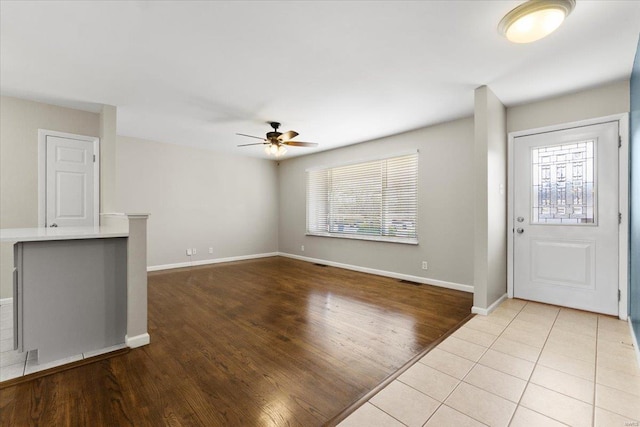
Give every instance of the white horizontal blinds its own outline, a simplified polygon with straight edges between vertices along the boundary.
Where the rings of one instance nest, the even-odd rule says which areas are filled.
[[[328,186],[329,169],[311,171],[307,173],[307,232],[318,234],[328,232],[328,221],[329,211],[328,194],[329,184]]]
[[[329,204],[330,208],[329,217],[329,233],[368,235],[381,235],[382,185],[382,178],[383,166],[381,162],[377,161],[329,169],[330,171]]]
[[[414,154],[344,166],[309,171],[307,179],[307,233],[339,237],[347,237],[412,242],[417,242],[416,226],[417,210],[417,189],[418,155]]]
[[[418,154],[410,155],[386,160],[386,175],[384,184],[383,223],[383,235],[411,239],[417,239],[416,225],[417,211],[417,186],[418,164]]]

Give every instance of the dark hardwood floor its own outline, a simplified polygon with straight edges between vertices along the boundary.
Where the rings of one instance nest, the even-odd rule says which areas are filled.
[[[392,279],[308,263],[281,257],[275,257],[149,274],[149,329],[151,344],[114,357],[8,387],[0,390],[0,425],[5,426],[39,425],[44,426],[319,426],[358,399],[469,314],[472,303],[472,294],[423,285],[415,286]]]

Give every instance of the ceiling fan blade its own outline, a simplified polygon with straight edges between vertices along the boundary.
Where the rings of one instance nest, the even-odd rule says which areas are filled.
[[[244,134],[240,133],[236,133],[236,135],[248,137],[258,139],[265,141],[266,141],[266,139],[262,137],[260,137]]]
[[[298,135],[300,135],[296,132],[291,130],[280,135],[278,138],[281,141],[286,141],[296,137]]]
[[[268,144],[264,142],[262,143],[257,143],[245,144],[237,145],[237,147],[251,146],[256,145],[261,145]]]
[[[285,141],[281,144],[292,146],[307,147],[316,147],[319,145],[316,143],[305,142],[295,141]]]

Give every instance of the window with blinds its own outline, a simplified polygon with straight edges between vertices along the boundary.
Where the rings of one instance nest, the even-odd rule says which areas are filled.
[[[418,153],[331,168],[307,170],[307,234],[313,235],[399,242],[417,244],[417,234],[416,229],[417,213]]]

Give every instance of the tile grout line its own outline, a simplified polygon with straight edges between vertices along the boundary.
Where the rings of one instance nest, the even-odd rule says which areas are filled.
[[[440,402],[427,394],[404,382],[398,379],[398,381],[423,395],[433,399],[439,404],[427,419],[423,425],[426,425],[436,412],[444,406],[464,415],[484,425],[482,421],[478,420],[472,416],[449,406],[445,402],[459,387],[461,383],[470,384],[464,381],[473,369],[478,365],[486,366],[479,363],[480,359],[490,350],[497,340],[504,334],[507,329],[530,302],[526,302],[520,309],[516,310],[507,309],[511,311],[516,311],[516,313],[502,329],[502,330],[482,353],[476,362],[475,361],[443,349],[439,349],[446,353],[454,355],[474,363],[461,380],[451,375],[431,366],[424,364],[430,368],[435,369],[442,374],[446,375],[457,380],[457,384],[447,396]],[[543,366],[538,363],[552,333],[555,329],[563,331],[561,328],[556,328],[557,321],[562,310],[560,306],[552,323],[546,334],[545,340],[535,361],[535,362],[515,356],[510,356],[533,364],[533,368],[526,381],[526,384],[522,394],[516,405],[514,412],[511,416],[509,423],[513,422],[513,419],[518,408],[521,407],[521,400],[530,384],[536,384],[531,382],[532,375],[538,366]],[[545,389],[584,403],[588,403],[574,397],[537,384],[535,385]],[[595,371],[597,375],[597,357],[598,353],[597,349],[599,325],[599,316],[596,319],[596,362]],[[594,402],[592,405],[592,426],[595,425],[595,390],[596,382],[594,379]],[[368,403],[390,416],[402,424],[406,426],[406,424],[374,404],[369,399]],[[550,416],[523,406],[522,407],[540,415],[547,417],[564,425],[566,424]],[[514,402],[487,390],[479,389],[512,403]],[[562,373],[563,374],[582,379],[582,378],[553,368],[549,368],[545,368]],[[463,338],[455,337],[466,342],[484,347],[483,345],[469,341]],[[522,380],[523,379],[513,375],[499,371],[508,376]],[[493,335],[489,332],[477,329],[478,331]],[[468,329],[476,330],[473,327]]]
[[[561,370],[549,367],[545,365],[539,364],[538,361],[540,357],[548,339],[551,334],[556,326],[555,325],[556,321],[559,316],[559,314],[562,310],[561,307],[556,317],[548,334],[547,335],[547,339],[540,352],[537,359],[534,363],[534,370],[539,366],[559,373],[565,375],[578,379],[588,381],[587,379],[570,373],[565,372]],[[581,402],[589,404],[590,403],[585,401],[575,397],[550,388],[544,386],[539,384],[533,383],[536,386],[570,398]],[[560,331],[565,332],[561,328]],[[527,383],[531,381],[528,379]],[[555,354],[560,354],[559,352]],[[516,355],[512,357],[517,357]],[[521,360],[526,360],[525,358]],[[590,404],[593,406],[595,404]],[[587,361],[582,360],[583,362]],[[586,336],[588,335],[583,335]],[[595,385],[595,380],[594,383]],[[531,408],[526,408],[529,409]],[[533,411],[536,412],[538,411]]]
[[[544,386],[536,383],[531,383],[536,386],[550,391],[580,402],[594,406],[588,402],[572,396],[553,389]],[[558,372],[562,374],[568,375],[578,379],[581,379],[587,381],[586,379],[569,374],[566,373],[552,368],[549,368],[543,365],[539,365],[547,369],[552,370]],[[534,369],[535,371],[535,366]],[[529,409],[531,408],[526,408]]]
[[[371,400],[369,400],[364,404],[366,405],[367,403],[371,405],[375,408],[386,414],[392,418],[397,421],[401,424],[406,427],[410,427],[408,425],[397,418],[383,409],[379,407],[374,403],[371,402]]]
[[[427,419],[425,422],[425,425],[428,421],[443,404],[443,403],[410,385],[405,383],[399,379],[401,375],[394,379],[383,388],[379,390],[372,396],[365,401],[360,407],[364,406],[368,403],[400,422],[402,424],[406,426],[404,423],[385,411],[381,408],[380,408],[372,402],[372,399],[389,386],[393,382],[397,381],[408,387],[433,400],[439,403],[434,411]],[[341,423],[352,417],[357,410],[355,410],[340,422]],[[405,370],[409,369],[417,363],[420,363],[420,360],[426,356],[426,354],[424,354],[421,359],[415,360],[412,365]],[[439,344],[431,348],[427,353],[436,348]],[[438,370],[440,372],[457,380],[457,378],[453,377]],[[436,369],[426,365],[422,364],[432,369]],[[458,326],[458,328],[464,325],[465,324]],[[448,335],[451,336],[452,334]]]
[[[431,396],[419,390],[411,385],[406,383],[399,379],[397,379],[395,380],[401,383],[422,394],[442,404],[444,402],[441,402],[434,397]],[[444,374],[459,381],[458,379],[447,374]],[[436,369],[429,366],[427,367],[434,369],[434,370]],[[439,371],[437,372],[441,372],[441,373],[443,372]],[[427,366],[426,364],[425,366]],[[448,395],[447,396],[448,398]]]
[[[425,364],[422,365],[426,366],[439,372],[444,375],[446,375],[458,381],[458,383],[450,393],[444,398],[442,403],[437,399],[417,389],[411,385],[404,382],[398,378],[396,380],[407,386],[432,399],[439,403],[438,405],[431,415],[427,419],[423,425],[424,427],[433,416],[445,403],[444,403],[462,381],[459,379],[441,371],[440,370]],[[415,363],[421,363],[419,360]],[[436,346],[434,349],[438,347]],[[467,414],[462,414],[465,415]]]
[[[447,396],[443,399],[443,403],[434,398],[416,389],[410,385],[400,381],[404,384],[421,393],[426,396],[436,400],[439,404],[435,411],[428,418],[423,426],[430,420],[440,407],[445,406],[462,414],[484,425],[488,425],[487,424],[479,420],[468,414],[462,412],[445,404],[445,402],[458,387],[463,381],[463,380],[452,376],[441,371],[428,365],[424,365],[432,369],[436,370],[441,373],[449,376],[457,380],[458,383]],[[474,368],[472,367],[469,372]],[[474,363],[474,366],[478,363]],[[464,375],[466,376],[468,373]]]
[[[459,379],[448,374],[442,371],[441,370],[425,364],[424,365],[436,370],[441,373],[449,376],[456,379],[458,382],[451,392],[447,394],[447,396],[443,398],[443,402],[439,402],[440,404],[436,409],[429,417],[425,422],[424,426],[443,405],[446,406],[446,404],[445,403],[447,399],[451,396],[464,380],[468,375],[475,367],[482,356],[488,351],[490,347],[485,347],[485,350],[477,361],[473,361],[465,358],[461,356],[457,355],[456,356],[460,357],[466,360],[468,360],[474,363],[472,367],[469,370],[463,377],[462,379]],[[517,312],[517,313],[507,324],[504,328],[502,332],[496,338],[492,343],[493,344],[502,334],[511,323],[520,312],[524,306],[524,304]],[[486,425],[486,424],[470,415],[457,410],[454,408],[449,407],[451,406],[447,406],[448,407],[474,420],[484,425]],[[440,349],[440,350],[450,354],[456,355],[454,354],[442,349]],[[439,345],[434,348],[434,349],[439,348],[440,343]],[[416,363],[421,363],[419,359]],[[480,331],[483,332],[487,332],[485,331]],[[460,339],[462,338],[457,338]],[[466,341],[469,342],[471,341]],[[475,344],[478,345],[480,344]]]
[[[565,332],[570,332],[558,327],[557,321],[560,317],[563,308],[559,307],[553,321],[546,334],[545,340],[535,361],[533,362],[529,360],[520,358],[516,356],[511,356],[513,357],[533,363],[533,370],[526,381],[525,390],[529,387],[530,384],[535,384],[536,386],[564,396],[586,404],[591,404],[583,400],[556,390],[551,389],[541,385],[536,384],[531,381],[534,372],[538,366],[543,366],[547,369],[561,373],[579,379],[586,380],[585,378],[568,373],[554,368],[550,368],[540,364],[539,361],[547,345],[551,335],[555,330]],[[598,355],[598,342],[599,338],[598,333],[600,329],[600,318],[599,315],[596,319],[596,335],[593,337],[587,334],[579,334],[587,337],[594,338],[596,348],[596,355],[594,367],[595,378],[592,382],[594,386],[592,409],[592,421],[591,425],[595,427],[595,416],[596,404],[595,400],[597,381],[597,375],[598,369],[597,365]],[[479,364],[479,359],[476,361],[471,360],[446,350],[440,349],[443,351],[473,362],[473,366],[471,368],[464,376],[447,396],[444,400],[446,401],[462,382],[469,384],[464,381],[472,370]],[[529,303],[528,301],[507,324],[500,333],[484,351],[480,357],[481,359],[486,353],[504,333],[511,324]],[[524,394],[524,391],[516,405],[516,409],[521,406],[526,409],[543,416],[547,417],[564,425],[566,424],[546,414],[544,414],[521,405],[521,401]],[[452,408],[444,403],[440,403],[439,405],[429,418],[429,420],[442,405]],[[455,337],[461,340],[478,345],[482,345],[463,339],[465,338]],[[479,388],[482,390],[496,396],[503,398],[490,391]],[[452,376],[428,365],[426,365],[442,373],[451,377]],[[511,377],[521,379],[512,375],[507,373],[502,373]],[[463,414],[475,420],[475,418],[465,413],[461,412]],[[515,414],[515,410],[510,420],[511,423]],[[485,330],[485,331],[478,329],[481,332],[489,333]],[[612,412],[621,416],[623,416],[616,412]],[[508,398],[504,400],[510,401]],[[456,409],[452,409],[458,412]]]
[[[543,388],[550,391],[564,396],[575,400],[584,403],[589,403],[582,400],[558,391],[546,387],[535,383],[531,383],[538,387]],[[544,365],[539,365],[545,368],[573,377],[584,380],[586,379],[560,370],[548,367]],[[569,425],[548,415],[537,411],[527,407],[523,406],[525,408],[531,411],[551,419],[564,425]],[[552,331],[560,312],[562,311],[563,307],[560,308],[555,318],[544,345],[542,349],[543,350],[550,335]],[[537,360],[534,365],[534,372],[538,365],[538,362]],[[527,382],[527,388],[531,381],[529,379]],[[538,357],[538,361],[542,354],[542,350]],[[595,408],[595,403],[590,405]],[[595,387],[595,380],[594,382],[594,389]],[[517,404],[520,406],[520,403]]]
[[[469,374],[479,363],[479,361],[487,352],[490,348],[491,347],[487,347],[478,360],[478,361],[473,361],[474,364],[469,370],[463,377],[463,378],[459,380],[457,385],[456,386],[447,396],[444,400],[446,401],[458,388],[464,381],[464,380]],[[525,303],[517,312],[514,316],[505,326],[500,334],[496,338],[492,344],[493,345],[497,340],[504,332],[522,310],[527,304]],[[482,424],[486,425],[487,424],[479,420],[468,414],[458,411],[458,412],[462,413],[470,418],[474,419]],[[491,394],[494,394],[486,390],[482,389],[480,389]],[[444,402],[441,404],[443,405],[446,403]],[[467,384],[472,385],[470,384],[465,382],[465,384]],[[447,351],[445,350],[441,350],[445,352]],[[457,409],[453,408],[451,408],[455,410]],[[517,407],[516,405],[516,409],[517,411]],[[514,311],[516,310],[511,310]],[[500,397],[502,396],[497,396]],[[515,409],[514,412],[515,414]]]
[[[561,309],[559,309],[555,316],[544,342],[539,354],[534,363],[533,368],[528,378],[524,389],[516,405],[516,409],[512,415],[509,421],[508,425],[510,425],[513,421],[514,416],[521,404],[522,399],[528,388],[531,383],[531,378],[537,367],[540,358],[555,324],[559,315]],[[560,422],[560,421],[548,416],[549,415],[542,414],[529,408],[523,407],[539,414],[547,417],[556,421]],[[529,303],[528,301],[523,308],[523,310]]]
[[[529,385],[530,379],[534,372],[537,365],[537,361],[542,353],[542,351],[544,348],[544,343],[543,346],[540,351],[536,360],[534,363],[533,368],[526,381],[526,383],[521,395],[516,404],[516,408],[511,416],[507,425],[510,425],[513,421],[515,414],[520,406],[520,403]],[[522,307],[521,311],[529,304],[528,300],[527,303]],[[547,336],[547,340],[550,333],[550,330]],[[545,340],[545,345],[546,343],[546,338]],[[554,322],[555,324],[555,320],[554,318]]]
[[[492,427],[487,424],[463,412],[445,404],[446,403],[441,403],[441,404],[438,408],[438,409],[443,406],[445,406],[450,409],[456,412],[473,420],[484,426],[490,427]],[[432,418],[436,411],[434,411],[434,413],[428,418],[430,419]],[[423,425],[423,427],[427,424],[429,420],[427,420]]]

